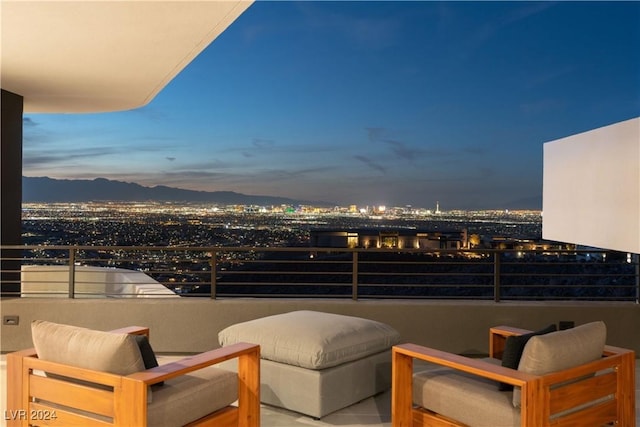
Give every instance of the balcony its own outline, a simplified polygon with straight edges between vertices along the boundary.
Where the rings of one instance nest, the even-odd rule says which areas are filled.
[[[166,359],[216,348],[218,331],[234,323],[292,310],[307,309],[364,317],[388,323],[400,332],[403,340],[472,356],[482,355],[488,352],[487,329],[496,324],[510,324],[532,329],[551,323],[570,321],[580,324],[595,320],[606,321],[610,343],[640,352],[640,340],[631,332],[640,319],[637,302],[637,259],[602,251],[552,250],[469,250],[465,251],[396,249],[278,248],[239,247],[210,248],[164,247],[83,247],[3,246],[2,254],[3,272],[2,316],[18,316],[18,323],[1,325],[3,353],[31,346],[29,327],[31,319],[42,319],[106,330],[128,325],[150,326],[154,349]],[[386,392],[318,420],[265,405],[262,410],[262,426],[390,426],[390,393]],[[112,271],[122,269],[147,277],[161,285],[163,295],[136,294],[130,290],[101,287],[101,292],[89,289],[99,281],[81,275],[87,267]],[[29,265],[37,265],[49,278],[47,292],[18,296],[41,279],[28,274]],[[606,279],[611,286],[602,286]]]

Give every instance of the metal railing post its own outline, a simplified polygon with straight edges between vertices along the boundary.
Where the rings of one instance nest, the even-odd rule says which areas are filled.
[[[211,284],[210,295],[211,299],[216,299],[217,274],[217,253],[214,249],[211,252],[210,266],[211,270]]]
[[[73,246],[69,250],[69,279],[68,296],[71,300],[75,298],[75,256],[76,250]]]
[[[355,249],[352,253],[352,299],[357,301],[358,297],[358,253]]]
[[[501,294],[500,287],[501,283],[501,260],[502,252],[498,251],[494,251],[494,302],[500,302]]]

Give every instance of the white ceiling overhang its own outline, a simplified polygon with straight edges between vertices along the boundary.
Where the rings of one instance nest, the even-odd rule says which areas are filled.
[[[25,112],[61,113],[118,111],[141,107],[149,102],[187,65],[251,5],[251,1],[244,0],[176,1],[117,1],[55,1],[2,0],[0,4],[1,40],[0,84],[3,89],[23,96]]]

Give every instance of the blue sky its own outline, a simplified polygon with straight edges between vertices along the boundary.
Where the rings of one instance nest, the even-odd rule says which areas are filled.
[[[24,120],[23,175],[70,179],[108,178],[150,186],[163,185],[195,190],[224,191],[328,201],[340,204],[434,207],[438,200],[442,209],[499,209],[517,206],[512,202],[542,197],[542,143],[640,116],[640,2],[429,2],[425,1],[291,2],[257,1],[145,107],[126,112],[80,115],[26,114]],[[518,207],[537,207],[541,205],[521,202]]]

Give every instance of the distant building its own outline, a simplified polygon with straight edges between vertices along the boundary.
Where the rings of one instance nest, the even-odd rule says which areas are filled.
[[[319,229],[310,231],[310,245],[314,247],[363,248],[434,249],[463,249],[468,248],[468,241],[467,230],[457,231],[435,231],[404,229],[395,230],[385,229],[363,229],[335,230]]]
[[[575,245],[544,240],[524,238],[497,236],[493,236],[488,242],[486,246],[492,249],[507,250],[525,250],[529,251],[538,250],[560,250],[575,249]]]

